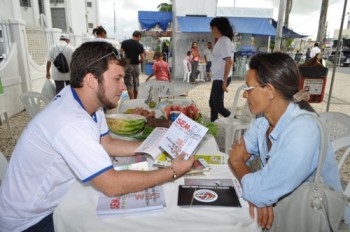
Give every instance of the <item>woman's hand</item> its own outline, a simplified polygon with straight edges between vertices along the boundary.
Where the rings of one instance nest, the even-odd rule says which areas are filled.
[[[232,146],[231,150],[229,154],[230,160],[234,162],[235,161],[246,162],[250,159],[251,155],[247,152],[245,145],[244,139],[242,136],[238,142],[234,142]]]
[[[255,217],[254,210],[256,207],[257,211],[257,222],[259,226],[263,229],[270,229],[272,226],[274,220],[274,216],[273,207],[271,206],[263,207],[259,208],[257,207],[253,204],[249,202],[249,212],[252,219],[256,218]]]
[[[239,181],[247,174],[251,172],[249,168],[246,163],[250,158],[251,155],[247,152],[245,147],[244,140],[242,137],[239,143],[234,143],[231,150],[229,154],[229,158],[228,162],[231,170]]]

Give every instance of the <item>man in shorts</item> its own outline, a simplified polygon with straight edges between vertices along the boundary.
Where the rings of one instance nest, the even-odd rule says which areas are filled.
[[[125,73],[124,82],[127,88],[129,99],[136,99],[138,94],[139,78],[140,72],[140,68],[139,64],[144,62],[144,50],[143,45],[139,42],[141,39],[141,32],[139,31],[134,31],[131,39],[126,40],[122,42],[121,47],[121,53],[125,55],[124,56],[129,62],[129,66]]]

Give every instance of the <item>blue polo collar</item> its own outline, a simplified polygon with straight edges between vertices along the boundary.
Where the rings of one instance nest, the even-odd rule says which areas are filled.
[[[81,100],[76,92],[74,88],[71,87],[71,89],[74,99],[79,103],[82,108],[86,111],[85,107],[84,106],[81,101]],[[91,116],[96,123],[97,123],[97,121],[96,112],[91,115]]]

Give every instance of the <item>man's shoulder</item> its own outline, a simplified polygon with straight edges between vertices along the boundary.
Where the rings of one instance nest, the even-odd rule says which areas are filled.
[[[125,44],[123,45],[133,43],[134,40],[130,39],[129,39],[122,41],[121,45],[122,45]]]

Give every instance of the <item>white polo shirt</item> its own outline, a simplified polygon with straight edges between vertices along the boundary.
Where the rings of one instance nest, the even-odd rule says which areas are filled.
[[[234,49],[232,41],[227,37],[225,36],[221,36],[215,44],[213,48],[212,64],[211,67],[212,80],[223,80],[224,76],[225,66],[225,59],[229,57],[233,60],[234,53]],[[232,68],[231,68],[228,76],[232,76]]]
[[[89,115],[83,107],[77,94],[71,87],[67,86],[52,101],[49,105],[32,120],[24,130],[13,152],[6,175],[0,188],[0,231],[21,231],[35,224],[45,217],[53,212],[75,179],[87,182],[96,176],[112,168],[111,159],[100,143],[100,138],[109,132],[102,109],[98,110],[93,116]]]

